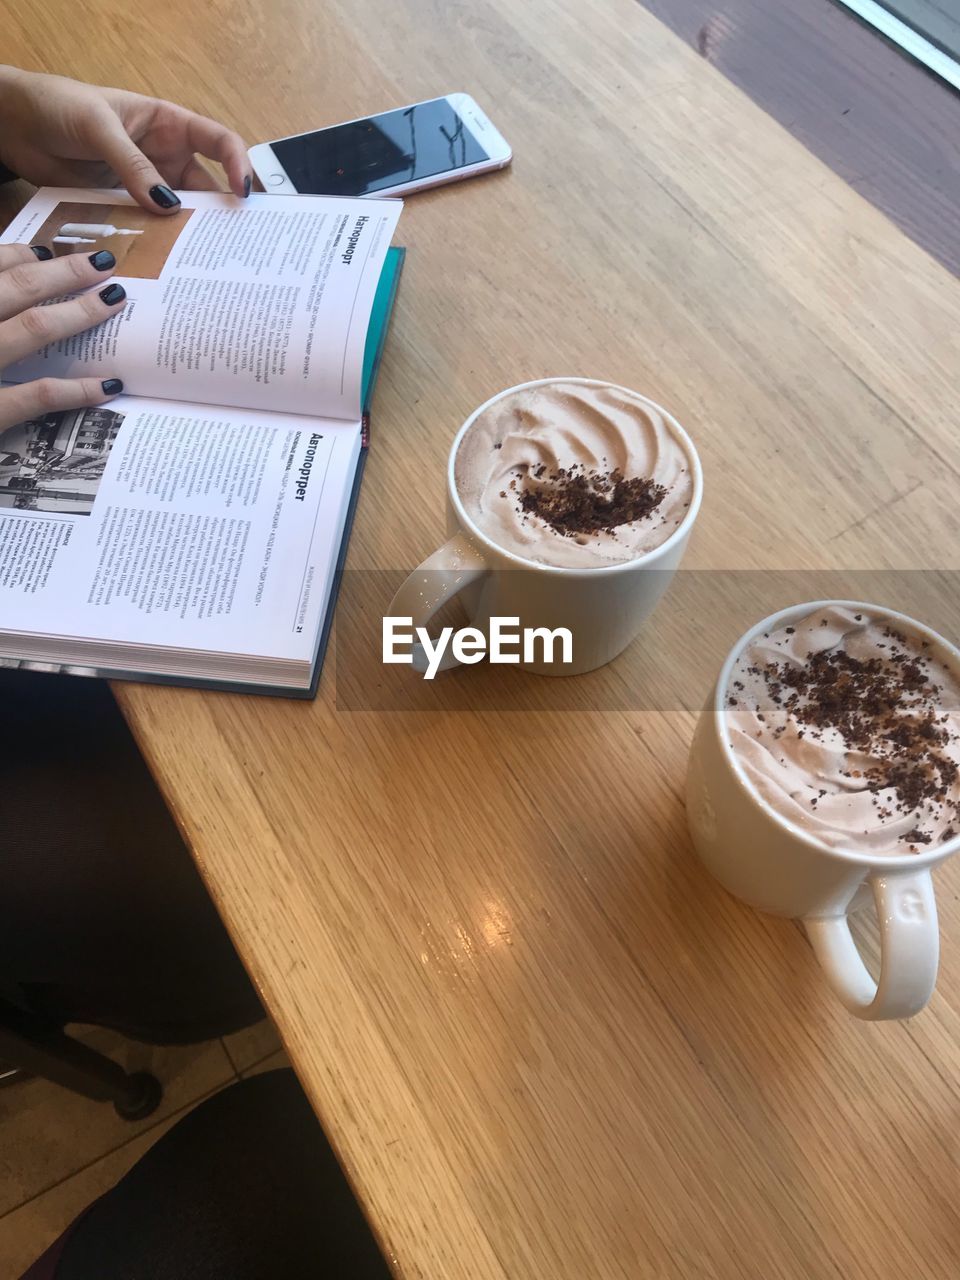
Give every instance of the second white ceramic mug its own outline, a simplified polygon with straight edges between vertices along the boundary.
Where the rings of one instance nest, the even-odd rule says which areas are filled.
[[[881,615],[899,630],[926,641],[959,670],[960,653],[937,633],[897,612],[860,602],[819,601],[791,607],[762,620],[739,640],[727,658],[698,723],[691,749],[687,779],[687,815],[695,847],[704,864],[728,891],[761,911],[801,919],[828,981],[845,1006],[859,1018],[874,1020],[912,1017],[927,1003],[935,985],[939,956],[938,920],[931,870],[960,849],[960,835],[922,853],[880,855],[843,850],[828,846],[781,815],[755,791],[740,767],[727,735],[725,710],[734,665],[743,649],[763,633],[772,633],[819,610],[836,606]],[[881,939],[881,973],[876,983],[864,964],[850,930],[849,914],[868,906],[872,898],[878,916]]]
[[[661,545],[634,560],[597,568],[575,569],[526,560],[496,545],[471,519],[458,495],[455,477],[455,457],[461,441],[479,415],[500,400],[520,392],[560,381],[590,386],[615,386],[598,380],[566,377],[542,379],[509,388],[488,400],[471,414],[453,440],[447,467],[447,503],[449,540],[413,571],[398,590],[389,608],[389,617],[412,617],[413,627],[424,627],[445,603],[460,592],[472,625],[485,632],[491,618],[518,618],[520,628],[570,629],[572,637],[572,662],[566,663],[535,660],[517,665],[543,674],[568,675],[584,673],[611,661],[630,643],[661,597],[681,559],[701,503],[703,482],[700,460],[688,435],[669,413],[651,401],[646,401],[663,417],[687,456],[694,491],[683,521]],[[427,658],[419,645],[414,647],[414,668],[425,671]],[[448,649],[438,669],[457,665],[457,660]]]

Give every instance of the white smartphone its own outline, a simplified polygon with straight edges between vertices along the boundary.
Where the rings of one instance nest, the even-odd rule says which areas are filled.
[[[250,147],[249,154],[254,169],[267,192],[352,196],[386,196],[418,191],[506,166],[511,161],[511,149],[473,99],[465,93],[454,93],[403,108]]]

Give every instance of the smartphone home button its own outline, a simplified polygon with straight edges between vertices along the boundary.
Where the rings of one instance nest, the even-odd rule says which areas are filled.
[[[285,180],[285,176],[282,174],[271,174],[268,180],[271,185],[282,185]]]

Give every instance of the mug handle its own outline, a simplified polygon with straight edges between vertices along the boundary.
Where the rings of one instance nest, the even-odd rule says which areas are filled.
[[[803,922],[817,958],[837,995],[852,1014],[865,1020],[909,1018],[920,1011],[927,1003],[935,985],[939,956],[939,936],[937,910],[930,870],[900,872],[874,873],[869,876],[880,926],[881,942],[881,965],[879,981],[875,983],[865,966],[853,938],[847,915],[805,918]]]
[[[458,532],[411,573],[397,591],[390,605],[388,616],[411,617],[413,627],[425,627],[438,610],[459,592],[478,579],[489,567],[473,542],[462,532]],[[414,642],[412,653],[412,666],[421,674],[427,670],[428,660],[422,645]],[[443,670],[460,665],[449,646],[436,669]]]

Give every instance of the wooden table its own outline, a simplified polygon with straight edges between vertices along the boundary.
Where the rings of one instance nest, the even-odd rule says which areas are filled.
[[[116,692],[367,1212],[404,1280],[605,1280],[955,1276],[960,1252],[958,1197],[960,863],[939,872],[944,960],[932,1006],[910,1025],[860,1025],[831,1000],[799,928],[743,909],[712,884],[691,856],[680,795],[692,713],[644,710],[632,695],[630,653],[603,673],[564,685],[514,675],[521,711],[456,708],[471,673],[437,682],[437,710],[410,712],[339,709],[333,658],[312,705],[125,684]],[[955,281],[633,0],[352,0],[145,4],[27,7],[8,0],[6,58],[159,92],[234,122],[254,141],[463,87],[473,91],[515,146],[512,172],[410,200],[398,238],[410,251],[376,402],[374,445],[349,558],[350,570],[409,569],[443,537],[442,469],[450,438],[469,410],[498,388],[556,371],[627,382],[672,407],[700,445],[708,491],[687,563],[699,570],[958,567],[956,400],[960,299]],[[702,622],[691,610],[687,645],[696,650]]]

